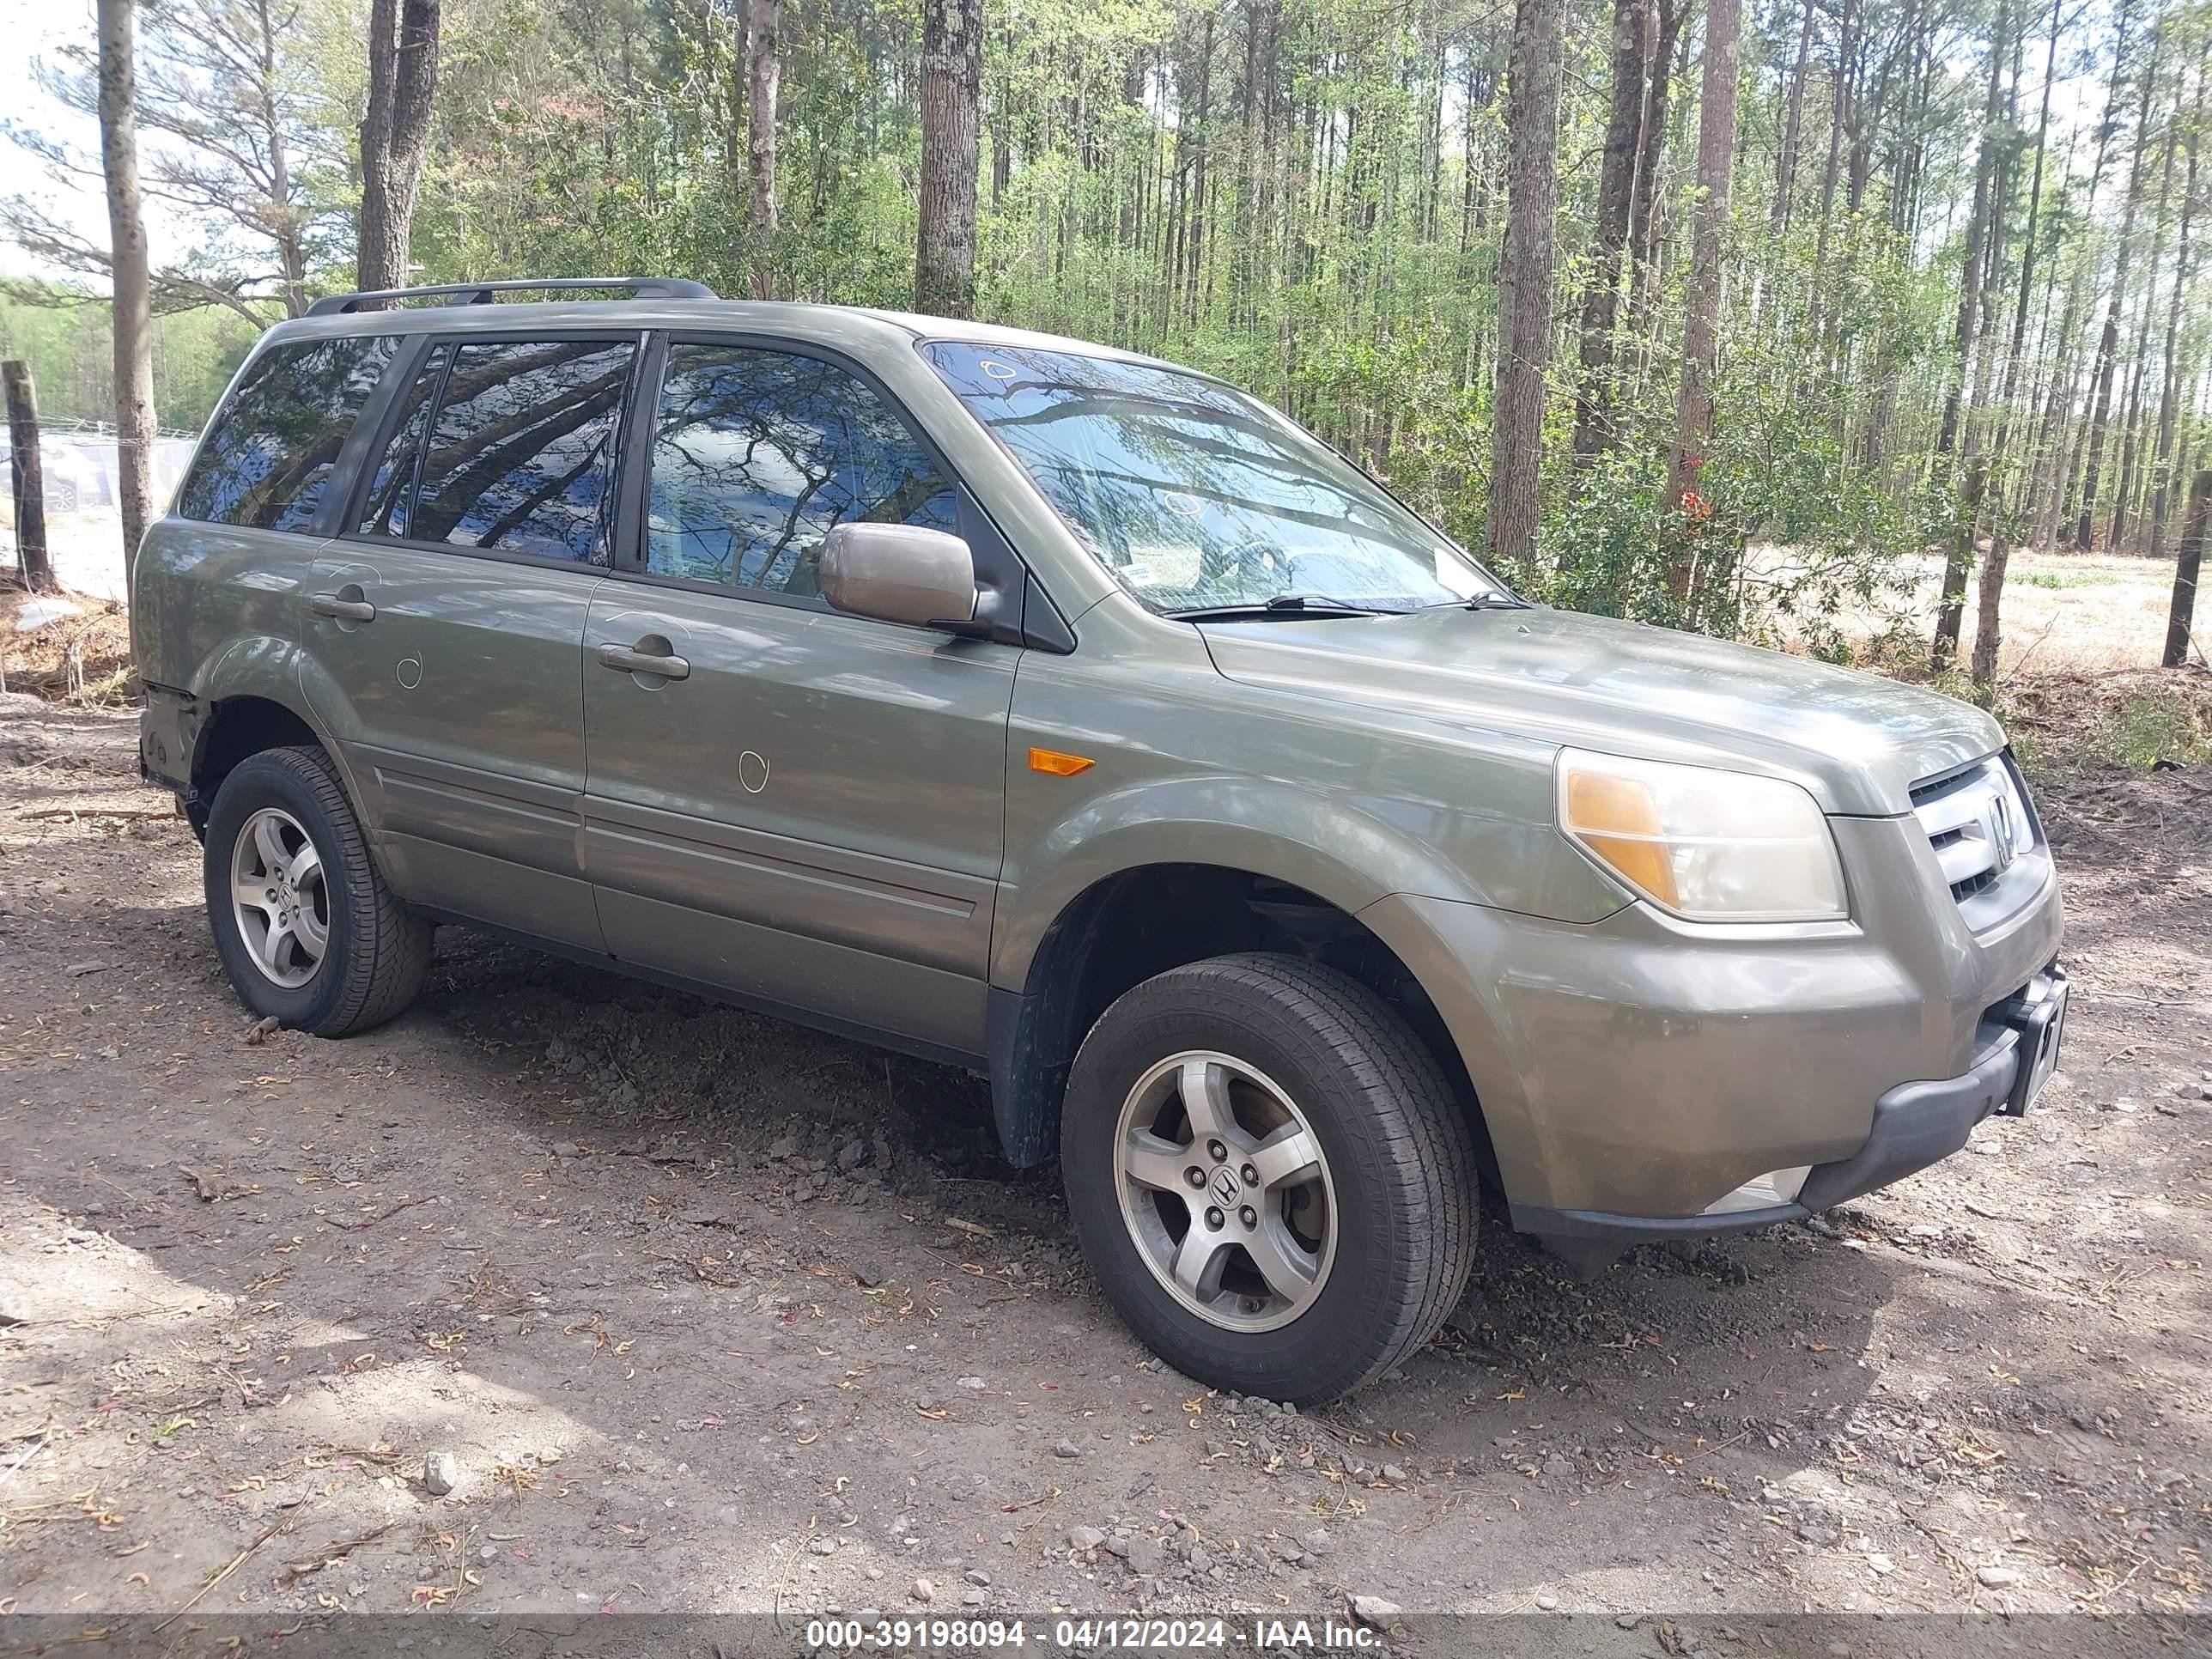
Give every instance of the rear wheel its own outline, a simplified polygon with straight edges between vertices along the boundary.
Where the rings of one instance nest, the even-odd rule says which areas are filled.
[[[1143,1341],[1181,1370],[1208,1384],[1309,1404],[1328,1400],[1370,1381],[1426,1341],[1457,1300],[1473,1261],[1477,1177],[1469,1126],[1433,1059],[1396,1012],[1349,976],[1297,957],[1247,954],[1174,969],[1137,987],[1107,1010],[1086,1040],[1072,1071],[1062,1122],[1062,1171],[1079,1232],[1108,1297]]]
[[[300,747],[265,750],[245,759],[223,779],[209,814],[203,852],[207,903],[217,952],[239,996],[256,1012],[321,1036],[340,1036],[388,1021],[411,1001],[427,974],[432,927],[391,892],[374,866],[365,836],[328,757],[321,750]]]

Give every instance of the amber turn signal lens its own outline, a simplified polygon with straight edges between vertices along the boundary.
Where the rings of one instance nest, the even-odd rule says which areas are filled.
[[[1029,750],[1029,766],[1032,770],[1056,776],[1073,776],[1089,769],[1097,763],[1092,758],[1032,746]]]
[[[1588,772],[1577,772],[1569,775],[1567,796],[1568,825],[1592,851],[1632,884],[1664,905],[1679,904],[1676,884],[1659,816],[1648,790],[1636,781]]]

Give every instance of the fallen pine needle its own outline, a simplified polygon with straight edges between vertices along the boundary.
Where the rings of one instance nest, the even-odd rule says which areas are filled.
[[[0,1485],[3,1485],[17,1473],[29,1463],[45,1447],[52,1437],[52,1430],[43,1431],[36,1442],[10,1465],[4,1474],[0,1474]]]
[[[205,1583],[174,1613],[155,1627],[156,1633],[166,1629],[179,1620],[265,1542],[289,1526],[307,1506],[303,1504],[296,1510],[266,1527],[221,1570]]]

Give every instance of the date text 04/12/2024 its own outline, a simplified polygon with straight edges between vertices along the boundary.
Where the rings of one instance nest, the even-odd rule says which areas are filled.
[[[805,1632],[809,1650],[838,1651],[1024,1652],[1032,1643],[1046,1653],[1059,1650],[1087,1652],[1218,1650],[1236,1640],[1265,1650],[1287,1648],[1320,1651],[1380,1651],[1389,1644],[1382,1632],[1327,1616],[1319,1620],[1261,1617],[1244,1629],[1224,1619],[1062,1618],[1032,1624],[1025,1620],[820,1620],[810,1621]]]

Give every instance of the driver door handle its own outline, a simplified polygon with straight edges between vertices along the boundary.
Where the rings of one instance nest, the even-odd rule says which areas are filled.
[[[689,678],[690,665],[687,659],[678,655],[656,655],[619,646],[607,645],[599,647],[598,659],[603,667],[620,672],[655,675],[671,680],[680,680]]]
[[[374,620],[376,614],[374,605],[367,601],[342,599],[335,594],[317,594],[310,596],[310,610],[316,615],[343,621],[364,623]]]

